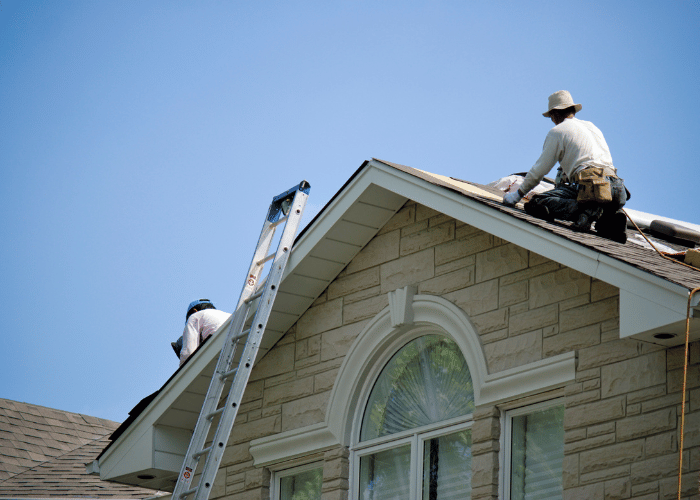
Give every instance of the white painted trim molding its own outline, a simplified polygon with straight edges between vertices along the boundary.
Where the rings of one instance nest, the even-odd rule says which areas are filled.
[[[575,352],[572,351],[500,372],[488,375],[481,389],[481,404],[486,405],[500,404],[509,400],[528,396],[559,388],[575,380],[576,357]]]
[[[575,354],[570,352],[497,373],[489,375],[478,332],[464,311],[444,298],[430,295],[416,295],[412,286],[389,293],[390,305],[373,317],[352,344],[340,368],[331,392],[324,422],[303,428],[251,441],[250,451],[256,466],[263,466],[340,446],[351,446],[353,438],[357,433],[358,405],[363,402],[382,368],[384,359],[412,338],[430,330],[441,332],[456,342],[464,356],[471,374],[476,406],[496,404],[562,387],[575,379]]]
[[[258,439],[251,441],[250,452],[254,459],[254,466],[265,466],[330,449],[338,445],[338,441],[328,428],[326,422],[317,424]]]

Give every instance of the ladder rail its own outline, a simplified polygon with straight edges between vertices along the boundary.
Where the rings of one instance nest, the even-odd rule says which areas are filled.
[[[173,500],[181,500],[195,493],[195,500],[207,500],[227,444],[272,308],[291,250],[296,232],[308,197],[309,185],[305,180],[299,185],[273,198],[265,221],[241,292],[236,310],[226,332],[227,338],[223,346],[204,401],[172,496]],[[259,278],[268,259],[268,254],[276,228],[284,222],[284,227],[271,268],[265,280],[260,282]],[[250,330],[243,331],[253,300],[261,296]],[[230,375],[234,375],[224,406],[218,407],[226,381]],[[201,457],[206,455],[197,487],[190,488]],[[240,339],[247,336],[237,368],[232,368]],[[204,448],[215,416],[219,417],[211,445]]]
[[[238,301],[237,308],[241,306],[248,298],[251,295],[257,291],[259,276],[264,266],[264,262],[260,263],[268,253],[273,239],[276,227],[266,220],[263,226],[256,251],[253,256],[245,282]]]
[[[190,487],[200,456],[213,421],[207,417],[216,412],[223,388],[223,384],[214,384],[214,379],[219,379],[217,373],[229,371],[226,367],[235,356],[236,345],[232,345],[231,338],[237,336],[231,334],[244,323],[250,305],[246,304],[237,309],[227,331],[227,338],[220,355],[208,390],[199,415],[184,459],[182,468],[173,495],[173,499],[186,497],[184,491],[195,492],[197,488],[191,490]]]
[[[279,243],[274,263],[267,280],[265,289],[259,306],[254,316],[252,328],[240,359],[236,376],[232,382],[223,412],[220,417],[218,426],[213,438],[212,449],[207,454],[199,483],[200,487],[195,494],[194,500],[207,500],[226,447],[246,387],[259,349],[267,321],[271,312],[277,292],[278,284],[281,280],[289,255],[300,217],[307,195],[303,193],[297,193],[292,209],[298,216],[290,220],[286,225]],[[296,200],[297,197],[304,197],[304,200]]]

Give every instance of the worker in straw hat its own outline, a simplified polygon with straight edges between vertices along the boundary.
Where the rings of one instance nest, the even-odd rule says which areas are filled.
[[[560,172],[555,189],[534,196],[524,206],[526,212],[533,216],[547,220],[559,219],[573,222],[573,228],[580,231],[587,231],[594,227],[598,235],[622,243],[626,242],[626,216],[620,209],[627,201],[629,194],[613,165],[611,155],[603,134],[593,123],[577,119],[574,115],[582,109],[582,104],[576,104],[568,91],[562,90],[549,95],[547,111],[542,115],[551,119],[555,125],[546,136],[541,156],[531,169],[518,189],[504,196],[503,203],[508,206],[514,206],[533,188],[538,184],[558,161]]]

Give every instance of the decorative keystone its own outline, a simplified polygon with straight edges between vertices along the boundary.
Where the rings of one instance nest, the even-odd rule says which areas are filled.
[[[410,285],[405,287],[388,293],[389,300],[390,314],[392,327],[398,327],[412,324],[414,320],[412,304],[414,295],[416,294],[417,288],[414,286]]]

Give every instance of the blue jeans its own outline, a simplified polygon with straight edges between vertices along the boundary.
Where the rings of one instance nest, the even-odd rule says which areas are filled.
[[[593,202],[581,203],[577,202],[578,190],[578,183],[560,185],[549,191],[535,195],[525,205],[526,212],[541,218],[546,213],[550,219],[557,219],[575,222],[579,221],[581,215],[586,214],[590,224],[602,217],[606,217],[613,214],[625,205],[628,198],[627,192],[622,179],[615,177],[607,177],[611,185],[612,202],[604,204]],[[546,206],[546,211],[541,209]]]

